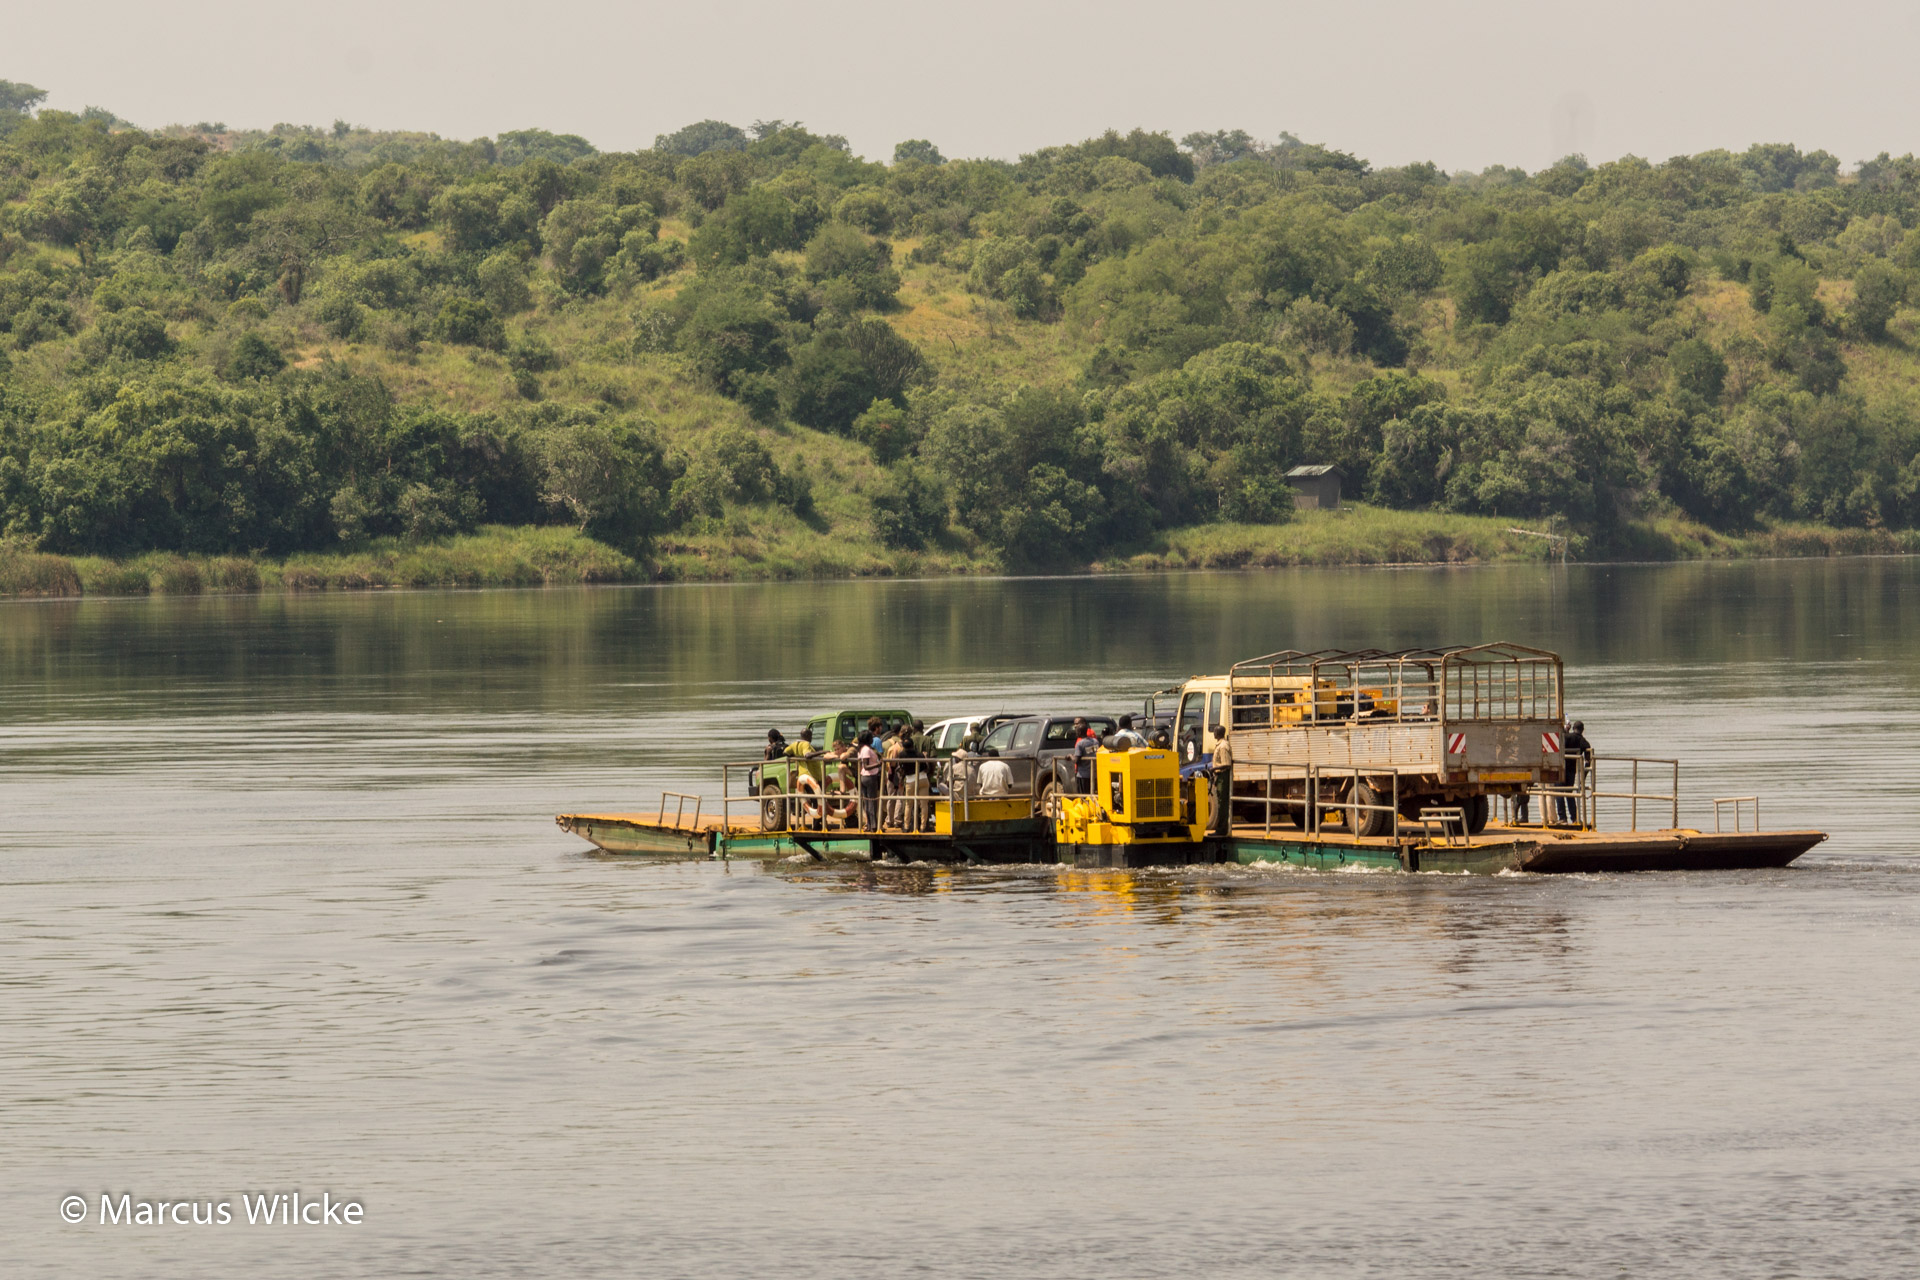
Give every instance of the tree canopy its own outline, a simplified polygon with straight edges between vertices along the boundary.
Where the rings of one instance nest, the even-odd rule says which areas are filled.
[[[1920,520],[1919,160],[1881,155],[1844,174],[1835,156],[1780,143],[1673,158],[1447,174],[1426,163],[1390,168],[1288,134],[1109,132],[1007,160],[949,159],[929,139],[902,141],[883,165],[793,121],[695,122],[629,154],[532,127],[472,141],[335,126],[131,128],[108,111],[52,112],[37,87],[0,80],[0,535],[63,551],[294,551],[375,536],[432,537],[487,521],[565,523],[633,544],[758,503],[818,522],[806,433],[846,437],[881,469],[867,534],[889,547],[968,537],[1022,567],[1083,563],[1180,524],[1290,519],[1285,471],[1302,463],[1337,463],[1355,495],[1387,506],[1566,519],[1604,544],[1634,521],[1677,513],[1728,530],[1778,518],[1910,527]]]

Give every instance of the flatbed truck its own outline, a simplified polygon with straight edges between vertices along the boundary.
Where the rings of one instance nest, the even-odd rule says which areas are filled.
[[[1233,758],[1235,816],[1276,815],[1298,829],[1315,829],[1327,818],[1345,822],[1354,835],[1377,836],[1392,830],[1394,813],[1413,821],[1424,808],[1458,807],[1470,834],[1484,830],[1496,798],[1574,785],[1577,765],[1564,751],[1564,662],[1553,652],[1510,643],[1396,651],[1365,650],[1281,651],[1237,663],[1223,676],[1196,676],[1157,697],[1178,691],[1177,738],[1189,761],[1217,750],[1216,726],[1224,727]]]

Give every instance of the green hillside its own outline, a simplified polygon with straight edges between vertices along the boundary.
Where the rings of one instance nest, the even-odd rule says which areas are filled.
[[[1502,557],[1545,553],[1509,526],[1555,524],[1583,557],[1909,548],[1920,517],[1920,365],[1910,295],[1920,253],[1920,160],[1882,156],[1843,176],[1836,158],[1783,145],[1590,167],[1576,156],[1538,174],[1387,168],[1288,136],[1113,134],[1005,160],[947,160],[927,141],[903,142],[883,165],[794,123],[699,123],[625,155],[536,129],[468,142],[359,129],[130,128],[107,113],[35,112],[38,90],[0,81],[0,537],[16,590],[73,572],[98,589],[170,581],[335,584],[950,572]],[[1295,519],[1283,474],[1298,463],[1337,463],[1358,512]]]

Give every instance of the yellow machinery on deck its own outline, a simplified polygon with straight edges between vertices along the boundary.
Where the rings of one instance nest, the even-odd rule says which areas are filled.
[[[1126,751],[1098,751],[1092,768],[1092,795],[1060,795],[1054,831],[1059,861],[1086,867],[1174,865],[1203,861],[1210,813],[1210,789],[1204,777],[1181,778],[1179,754],[1169,749],[1134,748]]]

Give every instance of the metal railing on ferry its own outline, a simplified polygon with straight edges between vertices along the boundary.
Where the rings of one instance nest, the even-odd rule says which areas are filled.
[[[1028,778],[1009,766],[1007,779],[985,782],[980,775],[997,757],[972,755],[947,759],[911,757],[883,761],[878,792],[862,799],[852,757],[789,757],[779,785],[769,792],[761,780],[767,760],[722,765],[721,823],[729,829],[750,829],[734,819],[743,807],[754,813],[751,827],[767,832],[922,833],[931,830],[935,802],[949,801],[956,823],[970,823],[975,803],[1026,799],[1030,815],[1054,817],[1047,793],[1072,794],[1079,789],[1075,760],[1063,756],[1035,763]],[[1270,838],[1281,823],[1316,837],[1329,825],[1343,825],[1349,833],[1406,841],[1465,836],[1465,809],[1457,802],[1424,804],[1414,817],[1405,816],[1402,776],[1372,774],[1362,767],[1321,765],[1292,768],[1270,765],[1234,770],[1235,782],[1263,785],[1214,800],[1240,810],[1259,809],[1261,834]],[[1679,762],[1671,759],[1598,755],[1570,784],[1538,784],[1517,793],[1488,797],[1504,826],[1567,830],[1599,830],[1603,800],[1608,811],[1624,809],[1624,829],[1638,832],[1645,811],[1664,812],[1671,830],[1679,827]],[[1751,806],[1756,830],[1759,806],[1753,796],[1715,800],[1716,830],[1721,828],[1721,809],[1732,804],[1735,830],[1744,830],[1744,806]],[[1625,790],[1602,787],[1602,766],[1625,766]],[[1646,790],[1650,774],[1665,774],[1666,790]],[[1376,792],[1367,779],[1384,776],[1387,786]],[[1364,783],[1373,798],[1359,798]]]
[[[1625,830],[1638,833],[1644,805],[1656,814],[1664,810],[1669,820],[1664,828],[1651,826],[1646,830],[1679,829],[1679,761],[1675,759],[1616,756],[1594,756],[1591,763],[1579,766],[1573,784],[1542,784],[1528,788],[1517,796],[1503,796],[1503,820],[1509,825],[1582,830],[1602,830],[1600,801],[1625,802],[1606,806],[1609,812],[1625,809]],[[1602,788],[1602,765],[1627,767],[1626,790]],[[1660,773],[1668,775],[1666,791],[1643,790],[1643,776]],[[1541,816],[1536,820],[1530,811],[1537,800]]]
[[[986,801],[1026,800],[1031,814],[1038,798],[1034,777],[1022,782],[1003,759],[1009,779],[1004,783],[980,779],[986,765],[998,757],[971,756],[949,759],[929,757],[897,757],[882,760],[877,793],[862,798],[854,756],[818,755],[722,764],[722,826],[744,830],[749,826],[734,819],[743,808],[753,815],[753,827],[769,833],[838,831],[848,834],[921,834],[932,831],[935,802],[950,801],[958,822],[971,822],[973,804]],[[762,782],[769,764],[784,764],[779,782]],[[744,778],[744,789],[736,794],[735,787]]]
[[[1715,833],[1723,833],[1723,815],[1727,806],[1731,806],[1733,811],[1734,834],[1744,832],[1743,816],[1746,809],[1751,806],[1754,832],[1760,831],[1759,796],[1746,796],[1717,798],[1713,800],[1715,820]]]
[[[663,791],[660,812],[662,825],[670,825],[672,830],[681,830],[683,819],[687,822],[686,830],[693,831],[698,830],[700,814],[703,801],[701,795],[671,791]],[[674,817],[671,824],[667,824],[666,811],[666,801],[671,798],[677,801]],[[686,805],[691,800],[693,807],[690,817],[686,814]]]
[[[1234,807],[1262,809],[1262,834],[1272,836],[1276,809],[1297,830],[1318,835],[1330,812],[1353,833],[1365,825],[1373,835],[1390,835],[1397,843],[1412,835],[1431,837],[1437,824],[1443,836],[1449,833],[1459,801],[1424,804],[1415,818],[1403,816],[1401,775],[1385,775],[1389,785],[1370,803],[1354,799],[1360,782],[1375,775],[1362,768],[1317,765],[1293,770],[1266,764],[1263,771],[1235,770],[1235,781],[1262,781],[1260,793],[1240,792],[1229,798]],[[1670,830],[1679,827],[1679,763],[1671,759],[1603,756],[1580,770],[1574,784],[1539,784],[1516,794],[1489,797],[1504,825],[1574,830],[1601,830],[1601,800],[1624,809],[1625,830],[1637,832],[1645,810],[1664,811]],[[1626,789],[1603,789],[1600,765],[1627,766]],[[1644,790],[1643,780],[1649,772],[1666,773],[1666,790]],[[1298,793],[1278,794],[1276,784],[1299,784]],[[1385,823],[1356,818],[1365,814],[1387,814]],[[1539,805],[1539,817],[1532,815],[1533,803]]]

